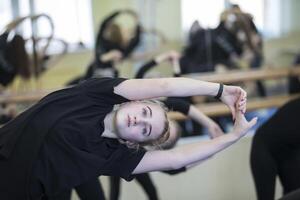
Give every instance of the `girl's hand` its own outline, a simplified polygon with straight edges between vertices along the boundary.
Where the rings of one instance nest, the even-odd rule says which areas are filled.
[[[224,133],[218,124],[211,120],[207,125],[206,127],[208,128],[209,134],[211,139],[213,139],[220,136],[224,135]]]
[[[168,61],[172,63],[175,61],[178,61],[180,57],[180,54],[177,52],[173,50],[159,55],[155,58],[156,63],[158,63],[159,64],[163,62]]]
[[[236,114],[236,118],[233,129],[232,134],[233,134],[239,138],[243,137],[257,122],[258,117],[254,117],[251,121],[247,121],[244,115],[241,111],[237,111]]]
[[[224,103],[228,106],[232,114],[233,118],[233,120],[235,120],[237,111],[241,111],[243,115],[246,111],[246,108],[247,94],[242,88],[235,86],[230,86],[224,85],[224,87],[222,95],[220,99]]]
[[[108,62],[112,61],[113,62],[117,62],[121,60],[123,56],[121,51],[114,49],[112,50],[111,50],[108,52],[100,56],[100,60],[103,62]]]

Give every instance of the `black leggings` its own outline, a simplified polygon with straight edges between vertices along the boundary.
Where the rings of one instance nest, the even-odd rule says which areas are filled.
[[[105,200],[105,198],[103,190],[99,180],[97,178],[83,184],[76,187],[75,188],[76,192],[80,198],[82,200]]]
[[[103,190],[99,180],[97,179],[99,178],[95,178],[78,186],[74,188],[80,199],[81,200],[105,200],[105,198]],[[52,199],[54,200],[70,200],[71,198],[71,191],[69,190],[64,192],[63,191],[60,195],[54,196],[56,197]]]
[[[158,197],[157,192],[155,186],[152,181],[150,175],[147,173],[143,173],[145,174],[140,174],[136,175],[136,178],[135,178],[142,187],[144,191],[145,191],[147,195],[149,200],[158,200]],[[119,199],[120,189],[120,184],[121,182],[120,177],[110,177],[110,200],[117,200]]]
[[[277,174],[283,187],[283,193],[286,194],[296,189],[300,188],[300,135],[299,130],[295,132],[290,131],[282,132],[261,127],[256,133],[253,139],[252,147],[251,152],[251,168],[255,184],[257,196],[257,200],[274,200],[275,190],[275,185]]]
[[[295,191],[294,191],[279,199],[280,200],[299,200],[300,198],[300,189],[299,189]]]

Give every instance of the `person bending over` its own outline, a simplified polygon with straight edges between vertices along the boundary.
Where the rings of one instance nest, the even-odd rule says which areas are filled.
[[[243,117],[246,109],[246,92],[239,87],[231,86],[184,78],[138,79],[106,78],[95,78],[74,86],[51,93],[27,110],[8,123],[0,129],[0,196],[4,199],[39,199],[43,198],[54,199],[61,193],[102,175],[119,176],[129,181],[137,174],[155,171],[177,169],[208,158],[239,140],[256,122],[256,117],[249,122]],[[163,143],[169,138],[169,123],[164,109],[158,105],[142,100],[164,96],[191,96],[194,95],[206,95],[219,97],[221,101],[229,107],[235,120],[235,124],[232,132],[209,141],[186,145],[170,150],[165,151],[159,150],[146,152],[142,149],[136,149],[140,145],[158,145]],[[115,105],[120,106],[114,109]]]

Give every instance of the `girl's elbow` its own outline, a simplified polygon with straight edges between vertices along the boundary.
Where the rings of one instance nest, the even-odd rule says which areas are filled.
[[[176,170],[186,166],[186,163],[184,161],[184,156],[176,153],[173,153],[171,157],[171,162],[170,160],[171,166],[171,170]]]

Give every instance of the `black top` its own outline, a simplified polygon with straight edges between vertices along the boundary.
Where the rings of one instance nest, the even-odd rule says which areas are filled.
[[[86,80],[90,78],[97,77],[97,78],[102,77],[117,77],[119,76],[119,72],[118,71],[114,66],[112,62],[106,62],[106,63],[99,60],[98,62],[92,62],[88,67],[84,75],[82,76],[81,81],[84,80]]]
[[[124,145],[119,143],[116,139],[112,139],[101,137],[101,135],[104,130],[104,126],[103,122],[105,117],[112,109],[114,105],[127,101],[127,99],[113,93],[113,88],[125,79],[107,79],[95,79],[87,81],[79,87],[83,90],[81,98],[76,98],[69,102],[67,106],[70,111],[53,127],[49,135],[42,146],[36,166],[36,174],[46,189],[46,195],[53,195],[62,189],[68,189],[101,175],[110,175],[119,176],[127,180],[132,180],[131,174],[143,156],[145,151],[138,151],[128,148]],[[52,109],[57,109],[55,105],[51,105]],[[83,101],[86,106],[81,106]]]
[[[300,91],[300,81],[298,76],[291,76],[290,78],[289,76],[288,83],[289,93],[292,94],[299,93]],[[294,65],[292,66],[297,67],[299,67],[300,61],[300,54],[296,55],[296,57],[294,61]]]
[[[125,47],[120,44],[113,42],[109,40],[104,37],[104,33],[107,28],[112,21],[119,15],[121,14],[121,11],[116,11],[118,12],[115,12],[104,20],[100,27],[96,40],[95,53],[95,60],[89,65],[87,70],[85,74],[80,80],[84,79],[83,80],[94,77],[118,77],[119,74],[117,70],[115,69],[114,64],[112,61],[104,62],[99,59],[100,58],[102,54],[109,52],[111,50],[118,50],[122,53],[122,57],[123,59],[129,56],[132,51],[136,48],[140,41],[141,28],[139,24],[136,27],[135,33],[133,38],[131,38],[127,46],[125,46]]]
[[[127,99],[113,93],[113,88],[126,79],[101,78],[88,80],[77,86],[52,93],[44,98],[38,103],[2,128],[0,130],[0,153],[3,157],[0,160],[0,173],[1,177],[0,184],[0,196],[9,199],[27,199],[29,188],[28,184],[32,176],[32,165],[36,159],[34,167],[34,176],[40,179],[48,196],[54,195],[65,189],[69,189],[90,179],[103,175],[109,175],[120,176],[128,180],[132,179],[131,174],[142,158],[145,152],[143,150],[139,151],[128,148],[114,139],[105,138],[101,137],[104,127],[103,121],[105,116],[111,111],[114,105],[127,101]]]
[[[169,110],[170,111],[176,111],[181,113],[185,115],[189,115],[188,114],[190,107],[190,103],[189,103],[186,101],[180,98],[176,97],[170,97],[162,101],[166,106]]]
[[[242,53],[241,45],[237,38],[234,34],[227,30],[223,22],[221,22],[216,29],[200,29],[195,33],[188,45],[183,51],[183,55],[180,60],[181,71],[183,75],[184,74],[199,72],[203,72],[214,71],[214,66],[217,64],[222,63],[230,67],[234,67],[232,62],[230,64],[230,57],[232,53],[239,55]]]

